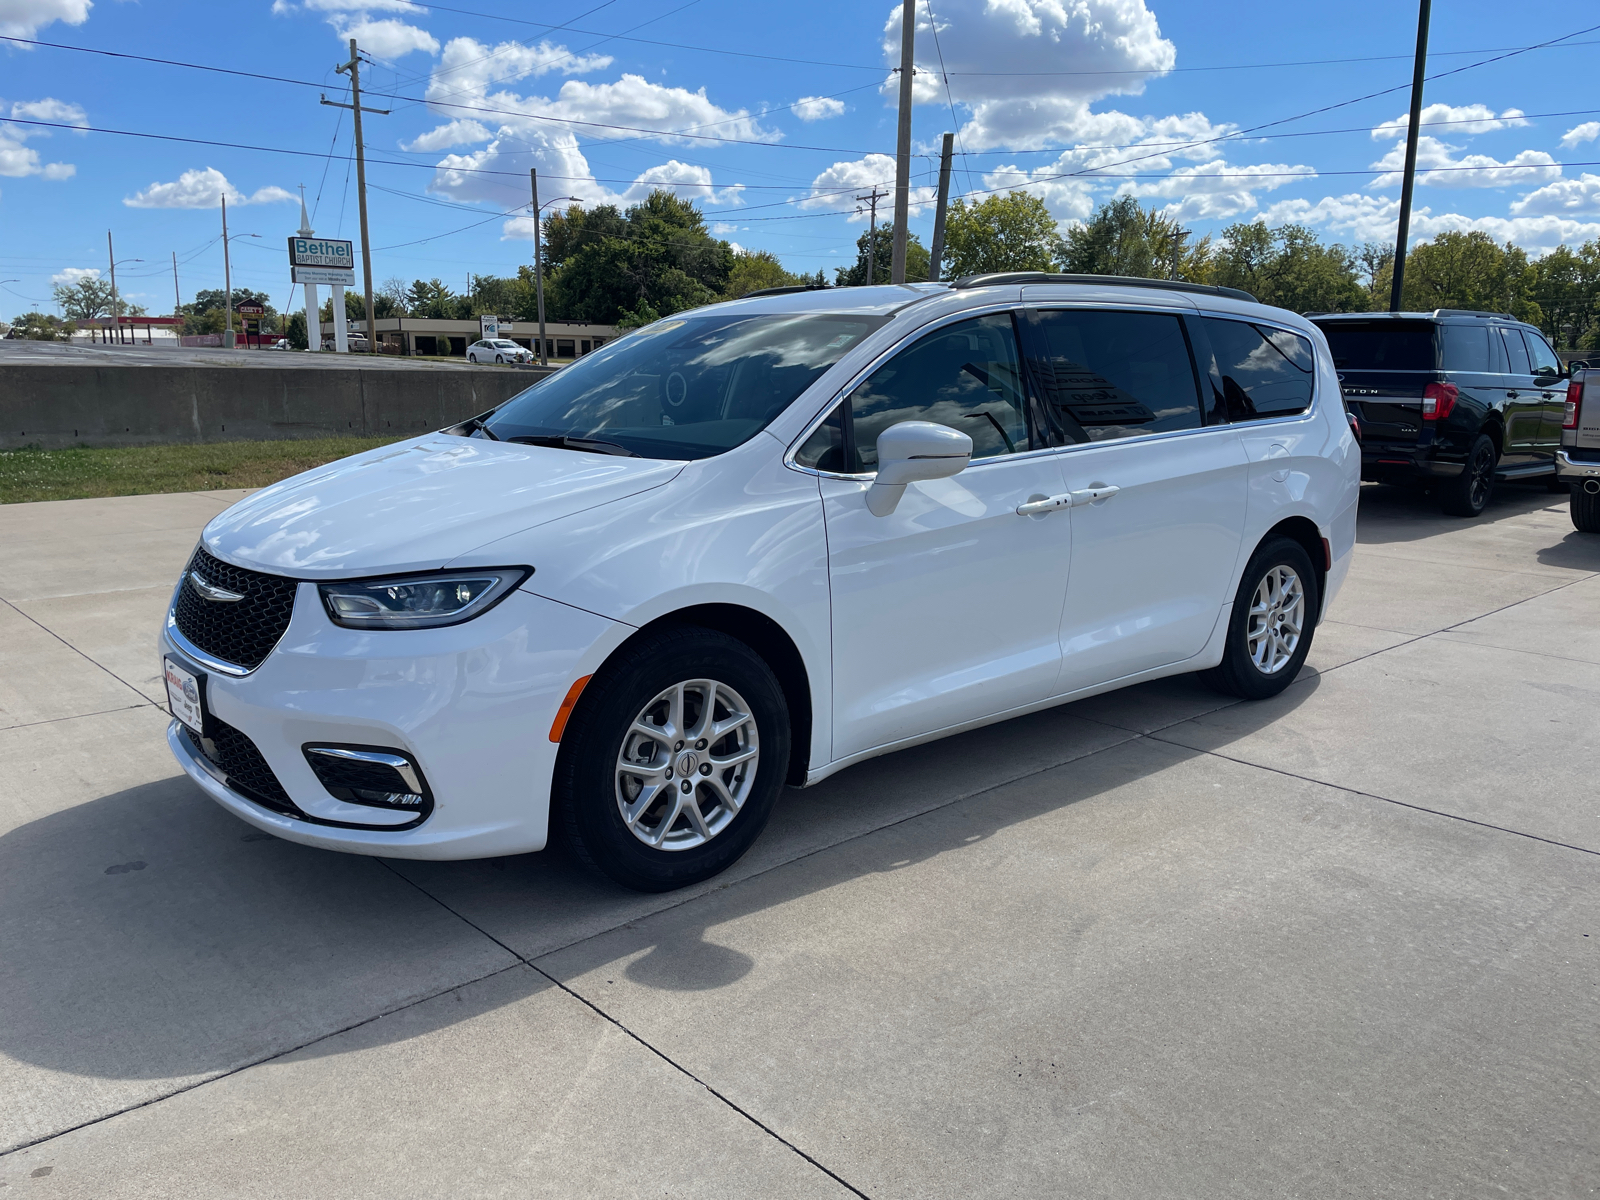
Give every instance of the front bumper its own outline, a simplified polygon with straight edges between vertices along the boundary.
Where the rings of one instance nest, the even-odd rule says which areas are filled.
[[[180,766],[212,798],[254,826],[294,841],[323,848],[401,858],[453,859],[500,856],[540,850],[546,843],[550,784],[558,747],[547,739],[552,720],[573,680],[590,671],[627,630],[614,621],[516,590],[483,616],[454,627],[404,631],[358,631],[335,626],[325,615],[314,584],[301,583],[286,634],[258,669],[237,678],[211,670],[164,632],[161,651],[206,678],[207,712],[247,736],[302,816],[279,813],[223,782],[175,721],[167,740]],[[311,743],[393,747],[417,761],[433,792],[433,811],[411,829],[392,828],[415,821],[412,813],[348,803],[331,795],[313,772],[302,748]]]
[[[1572,449],[1567,447],[1557,449],[1555,457],[1557,478],[1564,480],[1600,479],[1600,452],[1580,450],[1576,453],[1587,455],[1596,455],[1594,459],[1584,458],[1576,459],[1572,457]]]

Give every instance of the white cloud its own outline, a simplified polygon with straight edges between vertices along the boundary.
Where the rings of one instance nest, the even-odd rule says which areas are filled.
[[[155,183],[123,201],[126,206],[137,208],[167,208],[188,209],[217,207],[224,194],[230,204],[239,205],[292,201],[297,198],[284,189],[274,186],[263,187],[248,196],[232,185],[220,171],[209,167],[202,170],[184,171],[177,181],[166,183]]]
[[[92,6],[91,0],[0,0],[0,35],[32,39],[40,29],[57,21],[70,25],[80,25],[85,21]]]
[[[701,200],[719,205],[734,206],[742,203],[742,184],[720,189],[713,186],[711,170],[704,167],[671,160],[642,172],[622,193],[603,193],[604,202],[624,206],[642,203],[653,191],[664,190],[687,200]],[[504,221],[502,238],[532,240],[532,217],[518,216]],[[713,232],[732,230],[733,226],[719,223],[711,228]]]
[[[844,103],[834,98],[805,96],[798,100],[792,107],[795,115],[804,121],[814,121],[842,115],[846,110]]]
[[[709,231],[714,235],[724,235],[738,231],[738,224],[730,222],[713,222],[709,227]]]
[[[303,0],[303,7],[306,11],[344,13],[353,12],[364,13],[372,11],[414,13],[427,11],[408,0]],[[296,11],[296,5],[290,0],[274,0],[272,11],[276,14],[284,14]]]
[[[1561,139],[1561,144],[1564,148],[1571,149],[1584,142],[1595,140],[1600,137],[1600,121],[1591,121],[1579,125],[1568,131]]]
[[[435,128],[410,141],[400,143],[403,150],[415,152],[434,152],[460,145],[468,145],[489,140],[495,135],[487,128],[475,120],[457,119]]]
[[[1179,168],[1167,178],[1147,183],[1136,183],[1126,190],[1139,197],[1176,197],[1181,199],[1165,208],[1165,214],[1181,221],[1231,218],[1250,212],[1257,207],[1255,191],[1271,190],[1315,176],[1315,172],[1305,165],[1269,164],[1238,165],[1218,160],[1209,163]]]
[[[1548,184],[1520,198],[1510,206],[1510,211],[1516,216],[1563,216],[1583,214],[1600,214],[1600,175],[1585,172],[1579,179],[1563,179]]]
[[[1419,170],[1417,181],[1420,185],[1439,187],[1501,187],[1534,184],[1561,177],[1561,168],[1547,152],[1536,150],[1525,150],[1503,162],[1487,155],[1475,154],[1452,157],[1455,147],[1438,139],[1424,135],[1418,138],[1417,166]],[[1398,142],[1381,159],[1372,164],[1374,170],[1384,171],[1369,185],[1376,188],[1395,186],[1401,182],[1405,153],[1405,142]]]
[[[393,60],[418,50],[437,55],[441,44],[427,31],[395,19],[364,19],[350,25],[338,17],[329,22],[341,40],[355,38],[360,49],[381,60]]]
[[[1486,216],[1472,217],[1457,213],[1434,214],[1429,207],[1414,209],[1409,232],[1413,244],[1449,231],[1462,232],[1481,230],[1501,242],[1510,242],[1537,254],[1550,250],[1563,243],[1576,244],[1600,237],[1600,222],[1584,222],[1556,215]],[[1384,244],[1393,244],[1398,220],[1398,201],[1352,192],[1342,196],[1324,198],[1314,203],[1301,199],[1285,200],[1266,209],[1261,216],[1270,226],[1293,221],[1348,235],[1353,242],[1375,241]]]
[[[87,126],[87,116],[85,110],[77,105],[47,97],[34,101],[18,101],[11,106],[11,117],[23,120],[33,120],[80,126]]]
[[[1526,126],[1530,124],[1519,109],[1508,109],[1497,115],[1493,109],[1483,104],[1456,106],[1441,103],[1424,106],[1418,128],[1441,123],[1446,127],[1440,131],[1446,135],[1471,136],[1513,126]],[[1371,129],[1371,137],[1375,140],[1406,137],[1409,126],[1409,112]]]
[[[809,195],[799,201],[799,208],[830,210],[849,213],[851,223],[868,220],[868,206],[855,200],[858,194],[868,194],[875,188],[889,195],[880,197],[877,209],[878,221],[892,220],[894,211],[893,190],[895,175],[895,159],[889,155],[874,153],[857,160],[836,162],[813,178]],[[910,188],[911,213],[919,213],[936,202],[936,188],[922,186]]]
[[[97,268],[83,268],[69,267],[64,269],[59,273],[51,276],[51,284],[61,286],[74,286],[85,278],[93,280],[99,279],[101,275],[101,270]]]
[[[0,176],[18,178],[38,175],[48,180],[63,180],[75,175],[76,167],[68,163],[43,163],[38,152],[25,144],[31,138],[49,138],[52,130],[22,125],[0,124]],[[48,119],[40,113],[55,115],[57,104],[82,116],[82,111],[57,101],[47,100],[17,102],[12,107],[12,115],[24,119]]]
[[[575,54],[562,45],[543,40],[533,46],[510,41],[492,47],[468,37],[450,39],[430,77],[428,97],[468,104],[485,98],[491,86],[530,77],[538,78],[554,70],[569,76],[605,69],[613,59],[606,55]]]
[[[1171,69],[1177,56],[1173,43],[1162,37],[1155,17],[1141,0],[942,0],[938,7],[938,45],[954,99],[972,113],[960,134],[967,149],[1033,148],[1091,136],[1083,131],[1091,102],[1113,94],[1140,94],[1147,79]],[[918,18],[918,60],[913,92],[916,103],[947,104],[933,33],[923,8]],[[899,63],[901,16],[897,5],[884,24],[882,49],[886,66]],[[898,86],[897,76],[887,78],[883,89],[892,98]]]

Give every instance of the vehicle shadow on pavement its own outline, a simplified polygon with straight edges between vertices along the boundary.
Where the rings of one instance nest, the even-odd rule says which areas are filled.
[[[756,966],[750,956],[716,944],[685,903],[718,891],[717,922],[749,905],[759,910],[863,876],[889,875],[936,855],[959,853],[1002,829],[1098,795],[1109,772],[1120,786],[1157,770],[1150,754],[1115,755],[1139,734],[1079,714],[1102,712],[1091,699],[862,763],[804,792],[790,790],[757,847],[730,871],[693,889],[651,897],[625,892],[551,851],[497,862],[394,863],[307,848],[258,833],[217,806],[182,776],[129,789],[21,825],[0,840],[0,1051],[19,1063],[91,1078],[188,1080],[255,1062],[516,965],[506,946],[532,961],[557,950],[617,963],[632,981],[657,989],[704,992],[736,982]],[[1117,693],[1119,713],[1138,712],[1142,696],[1166,720],[1175,695],[1195,715],[1227,703],[1184,678]],[[1273,702],[1235,706],[1234,736],[1246,736],[1307,700],[1319,681],[1309,673]],[[472,1004],[428,1006],[446,1025],[471,1014]],[[682,908],[669,932],[654,932],[646,917]],[[1202,753],[1162,743],[1162,765]],[[309,1053],[339,1053],[349,1039],[330,1039]],[[542,976],[523,971],[528,995],[547,986]],[[393,1022],[396,1037],[416,1036],[415,1023]],[[1093,757],[1098,766],[1080,776],[1072,766]]]
[[[1421,486],[1405,485],[1362,484],[1357,533],[1357,545],[1378,545],[1432,538],[1466,528],[1489,526],[1501,521],[1522,517],[1566,503],[1565,496],[1549,492],[1542,480],[1532,484],[1511,483],[1497,485],[1484,512],[1474,519],[1451,516],[1441,512],[1437,490],[1430,496]]]
[[[1537,561],[1542,565],[1600,572],[1600,536],[1573,530],[1558,542],[1550,546],[1539,549],[1536,553]]]

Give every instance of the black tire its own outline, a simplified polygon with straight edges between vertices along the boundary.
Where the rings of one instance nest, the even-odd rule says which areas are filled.
[[[1319,584],[1309,556],[1299,543],[1286,537],[1273,537],[1264,542],[1253,555],[1244,571],[1230,616],[1226,644],[1221,664],[1201,674],[1207,683],[1220,692],[1248,700],[1266,699],[1281,692],[1295,679],[1309,651],[1320,606]],[[1257,592],[1267,575],[1279,568],[1287,568],[1297,577],[1301,591],[1300,626],[1298,637],[1286,661],[1269,670],[1259,666],[1251,653],[1250,638],[1255,621],[1251,611]]]
[[[1585,490],[1582,483],[1574,483],[1569,490],[1569,511],[1575,529],[1581,532],[1600,534],[1600,493],[1590,493]]]
[[[1546,486],[1549,492],[1556,494],[1565,494],[1570,490],[1567,481],[1553,472],[1546,479]]]
[[[1445,514],[1464,517],[1476,517],[1483,512],[1492,497],[1498,456],[1493,439],[1486,434],[1480,434],[1469,449],[1463,471],[1459,476],[1446,482],[1442,488],[1442,508]]]
[[[680,627],[645,636],[612,656],[586,688],[563,734],[552,795],[552,822],[574,857],[625,887],[644,892],[667,891],[697,883],[724,870],[744,854],[763,829],[786,779],[790,746],[790,720],[782,688],[765,661],[745,644],[720,632]],[[638,787],[636,803],[645,799],[643,780],[619,777],[619,761],[627,745],[631,760],[680,766],[683,754],[734,753],[741,737],[748,747],[748,725],[707,745],[641,737],[632,728],[654,699],[685,681],[712,681],[742,700],[753,720],[757,756],[753,776],[740,776],[737,768],[714,770],[707,780],[698,761],[690,766],[691,796],[701,820],[697,827],[686,810],[662,830],[669,804],[678,802],[684,775],[676,770],[634,817],[643,834],[634,833],[623,813],[623,789]],[[704,691],[685,700],[681,727],[692,727],[705,707]],[[743,795],[736,812],[721,804],[713,790],[717,781]],[[678,849],[652,847],[642,838],[654,831],[664,839],[692,843]],[[715,712],[728,713],[721,691]]]
[[[496,354],[495,359],[495,363],[503,365],[504,361],[503,356],[499,354]]]

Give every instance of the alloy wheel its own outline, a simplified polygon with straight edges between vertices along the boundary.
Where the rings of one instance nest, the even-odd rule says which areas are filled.
[[[1479,448],[1470,465],[1469,501],[1474,510],[1480,510],[1487,504],[1493,484],[1495,457],[1492,447],[1485,445]]]
[[[730,825],[752,793],[759,764],[758,728],[750,706],[730,686],[710,679],[686,680],[663,690],[641,709],[628,728],[616,765],[616,802],[624,823],[637,839],[652,849],[674,851],[691,849],[709,842]]]
[[[1269,569],[1258,585],[1248,612],[1247,643],[1250,660],[1263,675],[1272,675],[1282,670],[1293,658],[1302,636],[1305,611],[1305,590],[1295,569],[1281,563]]]

